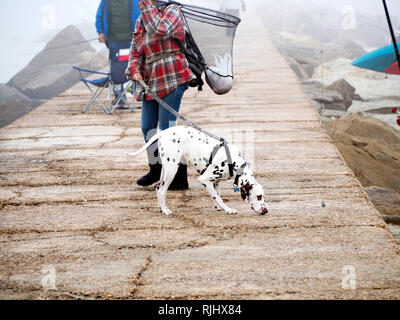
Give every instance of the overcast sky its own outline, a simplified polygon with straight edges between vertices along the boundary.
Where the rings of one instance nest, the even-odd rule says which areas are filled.
[[[0,82],[7,82],[11,77],[28,63],[33,56],[32,52],[36,52],[40,50],[44,47],[43,36],[59,30],[70,24],[93,23],[97,9],[100,0],[0,0],[0,35],[2,43],[2,49],[0,55]],[[383,13],[382,0],[290,0],[294,2],[305,2],[330,5],[339,10],[344,6],[348,5],[352,5],[358,10],[366,11],[372,14]],[[400,15],[400,0],[387,0],[391,13]],[[193,2],[197,5],[202,6],[215,6],[218,0],[186,0]],[[263,0],[246,0],[247,4],[258,2],[267,3]]]

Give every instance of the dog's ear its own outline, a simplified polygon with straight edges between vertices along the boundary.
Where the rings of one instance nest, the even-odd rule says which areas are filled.
[[[241,194],[243,201],[246,201],[247,199],[247,194],[245,189],[243,188],[239,189],[241,190]]]
[[[253,187],[254,186],[249,183],[245,184],[241,189],[241,195],[243,200],[247,202],[249,200],[250,196],[250,191]]]

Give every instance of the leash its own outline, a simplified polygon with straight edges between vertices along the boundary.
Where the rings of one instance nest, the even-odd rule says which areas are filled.
[[[162,106],[167,110],[180,119],[189,126],[202,133],[221,142],[220,144],[215,147],[212,153],[210,158],[209,165],[210,165],[213,159],[220,148],[224,147],[227,157],[229,169],[230,176],[233,177],[234,175],[234,166],[232,162],[232,159],[230,151],[228,147],[228,142],[224,139],[213,134],[201,128],[192,122],[188,120],[175,110],[169,105],[150,90],[148,85],[144,81],[140,79],[139,82],[145,89],[145,93],[153,98]]]

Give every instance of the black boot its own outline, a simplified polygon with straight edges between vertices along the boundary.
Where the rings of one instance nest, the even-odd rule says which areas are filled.
[[[140,178],[137,182],[138,185],[143,186],[149,186],[157,182],[159,182],[162,168],[161,164],[156,164],[152,165],[149,165],[150,169],[150,171],[144,176]]]
[[[158,149],[155,149],[151,147],[147,150],[148,161],[150,169],[150,171],[144,176],[140,178],[137,182],[138,185],[143,186],[149,186],[157,182],[159,182],[162,169],[162,167],[158,152]]]
[[[187,173],[187,165],[180,164],[177,172],[176,175],[169,188],[169,190],[188,190],[189,188]]]

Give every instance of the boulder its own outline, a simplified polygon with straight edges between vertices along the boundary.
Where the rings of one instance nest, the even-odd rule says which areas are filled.
[[[352,104],[355,96],[355,93],[356,89],[349,84],[346,80],[342,79],[341,79],[326,87],[329,90],[335,91],[339,93],[340,93],[343,98],[343,102],[345,107],[346,112]]]
[[[36,101],[31,99],[20,92],[16,89],[8,86],[4,84],[0,84],[0,128],[5,126],[14,121],[37,106],[43,102],[41,101]]]
[[[25,95],[33,99],[49,99],[56,96],[69,88],[79,80],[76,71],[74,72],[71,67],[74,65],[89,68],[92,60],[88,56],[95,56],[96,52],[84,38],[78,28],[74,26],[68,26],[58,33],[47,45],[42,52],[35,56],[28,65],[9,81],[8,85],[17,89]]]
[[[392,127],[384,122],[364,113],[358,112],[353,115],[334,120],[329,123],[326,128],[332,139],[348,165],[364,187],[375,186],[393,190],[400,194],[400,131]]]
[[[345,111],[344,99],[340,93],[336,91],[329,89],[320,82],[316,81],[303,81],[302,86],[304,91],[309,97],[316,110],[320,112],[323,109],[335,110],[340,111]]]
[[[0,104],[6,103],[9,102],[17,102],[28,103],[32,102],[32,99],[31,99],[20,92],[15,88],[9,86],[5,84],[0,84]]]
[[[291,69],[295,72],[296,76],[300,79],[308,79],[310,76],[300,63],[295,59],[288,57],[286,59]]]
[[[355,59],[364,55],[367,54],[367,51],[362,47],[353,41],[349,40],[346,40],[343,46],[350,56],[351,59]]]
[[[382,215],[397,216],[400,218],[400,194],[394,190],[375,186],[367,187],[365,189],[372,201],[375,206]]]

